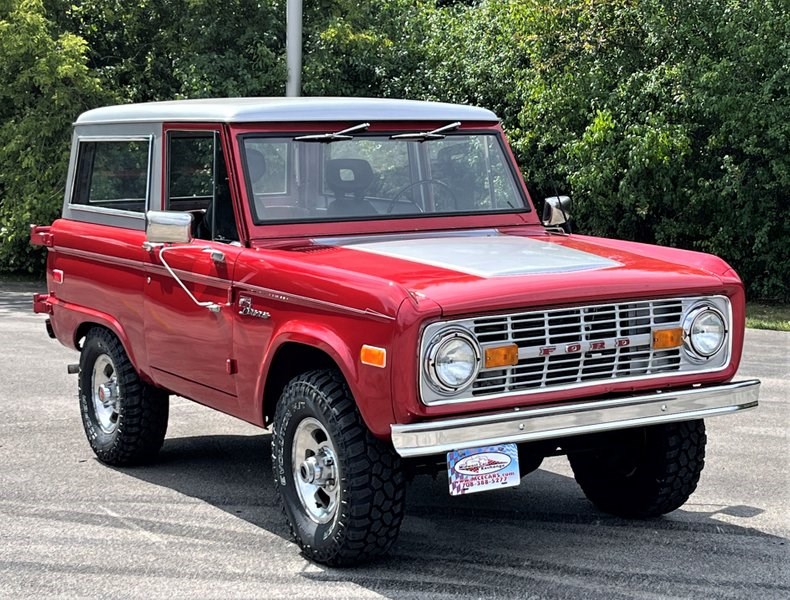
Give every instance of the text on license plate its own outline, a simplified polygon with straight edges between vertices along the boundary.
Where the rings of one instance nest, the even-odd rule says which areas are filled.
[[[512,443],[450,451],[447,455],[447,463],[450,495],[460,495],[501,488],[517,486],[520,482],[517,444]]]

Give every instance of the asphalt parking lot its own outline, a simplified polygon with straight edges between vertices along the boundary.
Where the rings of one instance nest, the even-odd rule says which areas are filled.
[[[113,469],[96,462],[82,432],[76,397],[76,377],[66,373],[66,365],[78,356],[47,337],[42,318],[30,312],[30,285],[0,284],[0,539],[0,597],[289,598],[691,598],[790,598],[790,445],[790,334],[750,330],[739,378],[762,378],[761,407],[739,415],[709,420],[706,467],[697,491],[682,509],[658,520],[631,522],[598,513],[582,496],[563,457],[549,460],[517,488],[459,498],[448,497],[446,480],[418,477],[409,489],[407,513],[399,540],[388,559],[365,567],[342,571],[305,562],[289,539],[270,484],[269,434],[180,398],[172,398],[169,432],[158,464],[143,468]]]

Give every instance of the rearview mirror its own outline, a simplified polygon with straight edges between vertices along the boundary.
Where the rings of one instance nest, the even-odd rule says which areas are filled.
[[[146,214],[146,241],[153,244],[166,243],[189,243],[192,239],[192,214],[188,212],[147,211]]]
[[[544,226],[549,227],[559,227],[567,233],[570,233],[570,213],[572,206],[572,202],[570,196],[555,196],[553,197],[547,197],[544,202],[542,218]]]

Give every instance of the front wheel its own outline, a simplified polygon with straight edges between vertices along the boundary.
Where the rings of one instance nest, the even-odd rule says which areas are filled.
[[[592,449],[567,455],[575,476],[588,499],[600,509],[617,516],[632,518],[656,517],[675,510],[684,504],[695,490],[704,464],[706,438],[704,421],[698,420],[617,431],[601,435]]]
[[[344,380],[336,370],[318,370],[299,375],[286,386],[278,402],[272,436],[272,457],[275,485],[294,538],[306,556],[320,563],[336,566],[360,563],[387,552],[397,537],[404,510],[405,483],[398,456],[387,445],[373,437],[363,423]]]

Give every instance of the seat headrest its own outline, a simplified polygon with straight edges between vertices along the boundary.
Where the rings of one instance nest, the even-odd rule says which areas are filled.
[[[266,160],[264,155],[260,151],[253,149],[246,149],[246,159],[251,183],[254,184],[264,177],[266,173]]]
[[[372,183],[374,179],[374,174],[370,165],[366,160],[360,159],[343,158],[328,160],[325,165],[325,175],[326,183],[331,190],[336,194],[351,193],[361,192],[367,189]]]

